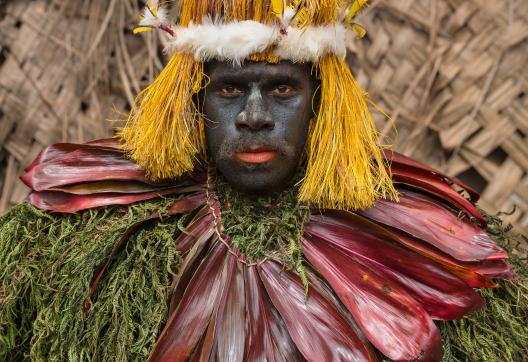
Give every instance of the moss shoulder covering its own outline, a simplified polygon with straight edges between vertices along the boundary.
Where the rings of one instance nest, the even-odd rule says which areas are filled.
[[[95,272],[107,259],[116,243],[128,227],[170,204],[171,198],[128,206],[90,210],[79,215],[57,216],[42,212],[27,204],[18,205],[0,220],[0,360],[69,361],[146,361],[167,316],[167,302],[171,281],[181,260],[174,247],[174,237],[179,231],[177,218],[164,218],[142,229],[132,236],[126,247],[117,257],[94,295],[92,307],[88,313],[83,312],[83,304]],[[444,361],[523,361],[528,354],[528,276],[526,262],[518,256],[520,247],[511,247],[506,231],[497,218],[490,218],[490,232],[498,242],[510,251],[519,276],[515,283],[503,282],[498,289],[481,291],[487,301],[486,309],[454,322],[440,323],[444,347]],[[226,230],[238,247],[252,260],[267,257],[279,258],[289,267],[302,271],[302,253],[298,240],[309,211],[295,202],[295,193],[278,195],[283,201],[240,197],[229,188],[219,183],[218,192],[223,205]]]
[[[525,246],[527,241],[525,237],[513,235],[510,231],[511,226],[505,226],[498,217],[486,215],[489,227],[487,231],[496,241],[500,245],[508,251],[518,279],[512,282],[506,281],[499,282],[497,289],[483,289],[479,291],[487,302],[485,308],[456,321],[439,323],[443,341],[444,351],[443,362],[462,362],[471,361],[502,362],[513,361],[517,362],[528,361],[528,267],[526,256],[528,251]],[[521,243],[520,239],[524,239]]]
[[[0,361],[28,360],[41,361],[146,361],[167,315],[167,300],[172,276],[179,262],[174,246],[174,235],[178,228],[174,219],[167,219],[149,226],[132,236],[123,252],[118,255],[95,294],[91,310],[87,314],[83,310],[83,301],[88,296],[90,284],[96,271],[107,259],[114,245],[130,225],[145,218],[169,201],[168,200],[132,205],[126,208],[107,208],[87,211],[79,215],[55,216],[42,212],[27,204],[22,204],[14,208],[0,220]]]

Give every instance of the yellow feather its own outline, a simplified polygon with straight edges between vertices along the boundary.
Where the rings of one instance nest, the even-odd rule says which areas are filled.
[[[284,12],[285,8],[285,4],[284,0],[271,0],[271,9],[274,14],[281,19],[282,19]]]
[[[302,28],[309,24],[310,20],[310,17],[307,9],[305,8],[300,8],[292,20],[292,25]]]
[[[367,4],[368,0],[355,0],[348,10],[347,14],[346,15],[346,20],[349,21],[354,17],[361,8]]]
[[[158,18],[158,6],[150,2],[148,2],[147,5],[146,5],[151,14],[156,18]]]
[[[366,34],[367,32],[365,28],[364,28],[360,25],[356,23],[352,23],[354,24],[351,24],[351,29],[355,32],[356,32],[359,38],[363,38]]]
[[[143,26],[138,26],[133,29],[133,33],[136,34],[137,34],[153,30],[154,28],[155,27]]]

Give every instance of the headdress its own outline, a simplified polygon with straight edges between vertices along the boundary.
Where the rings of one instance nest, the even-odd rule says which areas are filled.
[[[135,33],[158,28],[170,35],[168,51],[173,52],[170,61],[154,82],[139,95],[130,113],[127,124],[120,132],[124,147],[130,157],[146,169],[148,176],[154,179],[174,178],[192,170],[205,157],[204,120],[193,98],[208,83],[203,64],[209,60],[231,61],[237,66],[246,61],[264,61],[275,63],[284,60],[299,63],[310,63],[321,83],[319,108],[312,123],[306,153],[306,173],[300,187],[299,199],[323,208],[356,209],[370,207],[378,197],[397,195],[384,162],[377,132],[368,108],[368,98],[354,78],[345,60],[347,32],[354,31],[363,37],[365,31],[353,21],[354,15],[366,4],[366,0],[345,1],[340,0],[182,0],[179,21],[174,25],[168,20],[167,11],[158,1],[149,1]]]

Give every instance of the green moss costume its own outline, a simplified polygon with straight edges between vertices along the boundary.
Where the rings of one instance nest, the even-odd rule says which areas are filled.
[[[94,274],[111,252],[114,245],[129,226],[158,210],[167,208],[172,198],[139,203],[128,207],[110,207],[86,211],[79,215],[63,216],[51,215],[24,203],[16,207],[0,220],[0,360],[69,361],[146,361],[167,318],[171,280],[180,266],[180,256],[174,251],[174,236],[180,232],[178,222],[183,216],[162,218],[135,233],[117,257],[94,295],[92,308],[86,314],[82,308]],[[486,308],[455,322],[441,323],[445,361],[522,361],[528,354],[528,284],[526,264],[513,254],[513,261],[519,275],[517,282],[504,282],[496,289],[483,291],[487,304]],[[270,200],[266,198],[248,200],[223,186],[223,195],[231,200],[230,208],[224,214],[224,222],[241,249],[260,257],[270,255],[292,261],[290,267],[296,268],[296,242],[290,235],[298,236],[307,209],[298,207],[288,193],[281,195],[282,205],[280,209],[268,207]],[[507,246],[507,235],[499,220],[490,218],[492,222],[490,232],[500,244]]]

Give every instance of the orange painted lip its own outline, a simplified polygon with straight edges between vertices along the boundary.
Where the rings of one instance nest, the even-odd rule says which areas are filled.
[[[271,161],[273,159],[274,159],[277,153],[275,150],[268,148],[260,147],[262,148],[258,148],[235,153],[235,158],[242,162],[254,164],[259,164]]]

